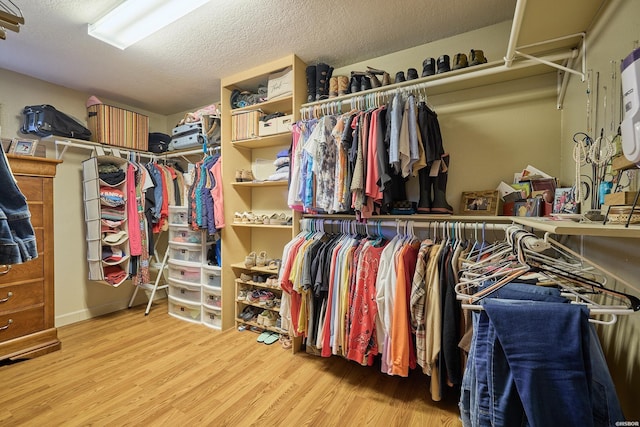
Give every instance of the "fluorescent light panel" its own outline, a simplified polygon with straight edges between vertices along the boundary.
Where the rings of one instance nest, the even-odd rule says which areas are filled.
[[[145,38],[203,5],[210,0],[126,0],[96,22],[88,25],[88,34],[98,39],[123,50],[135,43]]]

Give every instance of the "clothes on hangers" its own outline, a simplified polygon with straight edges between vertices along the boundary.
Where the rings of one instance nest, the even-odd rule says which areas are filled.
[[[192,183],[189,188],[187,201],[189,224],[192,229],[206,229],[209,235],[215,234],[219,228],[224,227],[222,186],[221,177],[221,156],[217,154],[207,156],[203,159],[195,164],[192,173]]]
[[[428,154],[443,153],[441,137],[436,115],[422,102],[416,102],[415,96],[398,90],[389,104],[361,110],[355,109],[343,114],[335,114],[299,121],[294,125],[293,140],[291,151],[291,173],[288,203],[292,209],[312,213],[354,212],[360,218],[370,218],[376,213],[415,213],[421,197],[431,195],[429,173],[436,159],[429,160]],[[440,166],[439,159],[435,169],[437,175]],[[421,191],[409,191],[415,187]]]

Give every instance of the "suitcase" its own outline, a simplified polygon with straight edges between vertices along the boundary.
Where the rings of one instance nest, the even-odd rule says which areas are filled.
[[[201,147],[204,143],[205,139],[202,133],[198,131],[190,133],[182,134],[172,137],[171,141],[169,145],[169,151],[178,150],[196,147]]]
[[[77,120],[60,111],[56,110],[53,106],[44,104],[45,105],[25,106],[23,110],[23,124],[19,132],[26,134],[34,134],[40,137],[47,137],[53,135],[85,140],[89,140],[91,136],[91,132]]]

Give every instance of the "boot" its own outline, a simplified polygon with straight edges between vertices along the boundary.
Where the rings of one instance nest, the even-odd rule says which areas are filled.
[[[482,50],[476,50],[472,49],[470,52],[469,59],[469,64],[470,66],[477,65],[484,63],[488,62],[487,61]]]
[[[409,68],[407,71],[407,80],[411,80],[416,79],[418,78],[418,74],[416,69],[414,68]]]
[[[436,63],[434,58],[426,58],[423,62],[423,68],[421,77],[425,77],[433,75],[436,73]]]
[[[360,80],[361,76],[352,72],[351,74],[350,87],[350,93],[356,93],[360,91],[361,89],[361,84]]]
[[[398,71],[395,77],[395,83],[402,82],[406,81],[404,73],[404,71]]]
[[[391,84],[390,77],[390,75],[386,72],[383,73],[382,86],[386,86]]]
[[[333,68],[328,65],[323,63],[316,64],[316,101],[328,98],[329,83],[333,69]]]
[[[420,186],[420,197],[417,209],[417,213],[422,214],[430,214],[432,206],[433,200],[432,190],[434,178],[429,176],[430,164],[427,167],[420,169],[418,173]]]
[[[365,76],[361,76],[361,91],[363,91],[371,89],[372,87],[370,78],[368,76],[364,75]]]
[[[329,81],[329,98],[333,98],[338,96],[338,81],[337,77],[331,77]]]
[[[454,60],[452,69],[455,70],[463,68],[465,68],[468,66],[468,62],[466,54],[462,53],[458,53],[454,56]]]
[[[348,94],[349,92],[349,78],[346,76],[341,75],[336,77],[337,78],[338,90],[338,96],[342,96]]]
[[[307,87],[308,93],[307,102],[314,102],[316,99],[316,65],[307,66],[306,71]]]
[[[450,71],[450,59],[448,55],[443,55],[438,58],[437,63],[437,69],[436,74],[438,74]]]
[[[376,74],[369,72],[367,72],[367,77],[369,78],[371,87],[373,88],[377,88],[383,85],[382,84],[381,82],[376,75]]]
[[[433,202],[431,208],[431,213],[438,214],[453,214],[453,208],[447,203],[446,196],[446,189],[448,178],[448,168],[450,159],[449,154],[446,153],[441,156],[441,161],[440,170],[437,177],[434,178],[433,193]]]

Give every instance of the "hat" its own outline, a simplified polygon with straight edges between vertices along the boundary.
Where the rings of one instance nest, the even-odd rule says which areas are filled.
[[[102,251],[102,260],[106,262],[121,262],[124,257],[124,253],[120,248],[108,246],[103,246]]]
[[[102,237],[103,242],[109,245],[119,245],[123,243],[128,239],[128,235],[126,231],[117,229],[111,229],[107,230],[103,230],[103,239]]]

